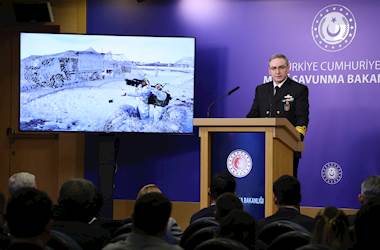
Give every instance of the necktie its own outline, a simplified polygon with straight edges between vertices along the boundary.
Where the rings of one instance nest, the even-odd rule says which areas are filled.
[[[281,87],[276,86],[274,90],[274,96],[277,94],[280,88]]]

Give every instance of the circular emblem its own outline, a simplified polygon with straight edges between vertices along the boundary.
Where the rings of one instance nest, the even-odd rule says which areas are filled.
[[[244,150],[239,149],[232,151],[227,158],[227,168],[230,173],[234,176],[238,178],[241,178],[247,176],[250,172],[252,168],[252,159],[250,155]]]
[[[313,39],[318,46],[322,49],[329,52],[334,52],[339,51],[347,47],[351,43],[355,36],[357,28],[356,23],[354,16],[350,10],[346,7],[342,5],[337,4],[333,4],[325,7],[318,12],[313,21],[311,29]]]
[[[343,172],[342,169],[338,163],[334,162],[328,162],[322,167],[321,172],[321,176],[322,178],[327,184],[334,185],[340,182],[343,176]]]

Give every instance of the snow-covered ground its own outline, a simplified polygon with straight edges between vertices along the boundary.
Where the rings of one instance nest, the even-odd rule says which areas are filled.
[[[166,107],[161,120],[154,122],[150,119],[143,120],[133,115],[136,111],[136,97],[128,96],[123,96],[127,89],[135,87],[126,85],[125,78],[131,79],[132,74],[127,74],[123,77],[113,78],[112,77],[100,80],[73,83],[60,88],[39,87],[31,89],[22,90],[20,97],[20,129],[24,131],[40,131],[44,130],[59,131],[132,132],[157,132],[180,133],[192,133],[193,105],[193,92],[194,80],[193,71],[188,69],[182,72],[177,69],[152,69],[142,68],[131,72],[149,79],[151,84],[160,83],[166,84],[164,90],[171,94],[172,99]]]

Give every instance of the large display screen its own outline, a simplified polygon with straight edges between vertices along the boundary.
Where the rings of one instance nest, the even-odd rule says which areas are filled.
[[[40,131],[107,132],[192,133],[193,106],[194,98],[194,73],[195,39],[190,37],[159,37],[137,36],[68,34],[35,33],[20,33],[20,96],[19,127],[20,131]]]

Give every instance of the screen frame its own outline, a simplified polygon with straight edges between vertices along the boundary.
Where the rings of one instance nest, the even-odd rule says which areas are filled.
[[[32,135],[30,136],[38,135],[51,136],[55,137],[57,134],[64,133],[94,134],[107,135],[137,134],[143,134],[147,135],[151,134],[174,135],[178,136],[183,135],[193,135],[195,128],[192,122],[192,130],[188,132],[170,132],[148,131],[105,131],[83,130],[35,130],[21,129],[21,41],[21,34],[28,34],[64,35],[85,36],[94,36],[117,37],[128,37],[151,38],[183,38],[192,39],[194,44],[193,57],[193,61],[194,65],[193,70],[193,84],[192,88],[193,94],[192,111],[192,121],[195,117],[195,97],[196,71],[197,73],[196,67],[197,41],[196,37],[192,36],[166,35],[140,35],[110,34],[106,33],[98,34],[74,33],[51,32],[51,31],[44,32],[44,31],[33,32],[27,31],[20,31],[19,34],[19,46],[17,59],[18,63],[18,68],[17,66],[18,74],[18,79],[17,86],[18,90],[17,97],[18,97],[17,104],[18,108],[17,123],[17,131],[12,134],[16,136],[19,134],[22,135]]]

